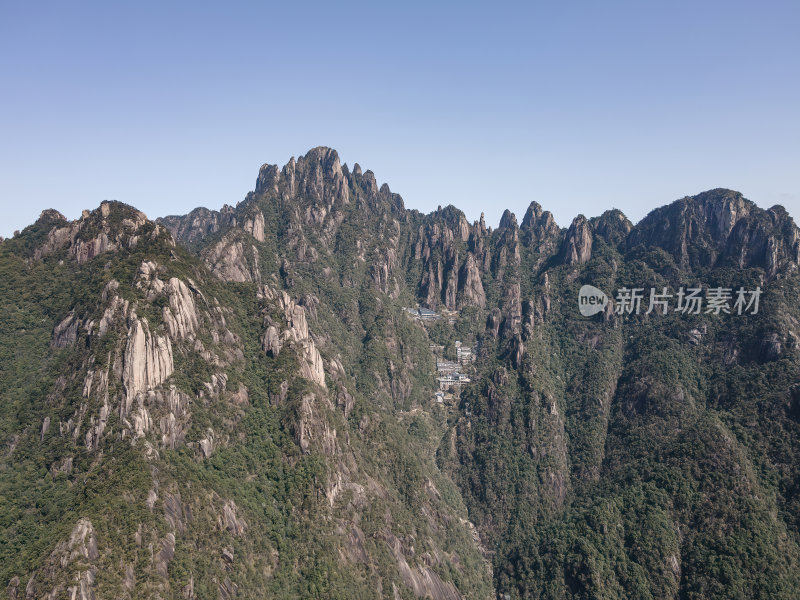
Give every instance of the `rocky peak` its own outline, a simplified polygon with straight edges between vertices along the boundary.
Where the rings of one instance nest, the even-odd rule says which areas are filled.
[[[98,208],[88,213],[88,218],[97,223],[98,217],[106,222],[117,223],[122,223],[122,225],[129,225],[125,222],[133,223],[136,226],[140,226],[147,222],[147,217],[144,213],[129,205],[118,201],[113,200],[111,201],[103,201]]]
[[[328,147],[320,146],[312,149],[299,159],[299,162],[306,162],[321,165],[324,175],[332,179],[342,175],[342,170],[339,157],[337,151]]]
[[[524,217],[520,228],[522,239],[522,243],[526,246],[542,251],[544,245],[548,242],[554,242],[560,234],[560,229],[549,211],[545,211],[538,203],[534,201],[529,206]]]
[[[671,253],[681,266],[710,266],[726,242],[729,234],[738,220],[750,213],[751,203],[743,199],[739,193],[728,190],[719,189],[706,192],[693,197],[686,197],[651,212],[636,226],[628,240],[628,248],[641,244],[658,246]]]
[[[342,164],[336,151],[326,147],[315,147],[295,160],[294,156],[280,169],[275,164],[265,164],[260,167],[254,191],[235,207],[227,206],[218,212],[205,209],[196,209],[184,217],[169,216],[160,220],[176,238],[185,243],[195,244],[209,235],[220,233],[227,234],[229,229],[243,229],[261,243],[266,241],[266,232],[262,224],[278,215],[286,219],[289,236],[286,246],[294,250],[299,261],[314,260],[321,250],[326,251],[334,239],[341,223],[356,211],[369,211],[369,223],[379,224],[388,213],[402,213],[404,206],[400,196],[392,193],[387,184],[379,185],[372,171],[363,171],[357,163],[352,173]],[[313,245],[313,238],[320,242],[322,249]],[[464,239],[466,235],[464,228],[458,232]]]
[[[475,306],[483,309],[486,305],[486,299],[477,262],[473,254],[469,253],[459,274],[458,281],[460,295],[459,304],[459,308],[466,306]]]
[[[499,225],[499,230],[512,229],[517,229],[518,225],[517,224],[516,216],[510,210],[506,209],[503,213]]]
[[[744,199],[741,193],[735,191],[723,189],[716,189],[696,195],[692,200],[700,207],[700,213],[707,223],[716,239],[726,239],[739,220],[748,216],[755,205]]]
[[[529,205],[523,218],[522,227],[527,229],[537,222],[538,222],[545,212],[542,206],[537,201],[532,201]]]
[[[561,254],[562,263],[570,265],[586,263],[591,258],[593,238],[592,237],[591,227],[585,216],[579,214],[572,222],[567,232],[566,237],[562,245]]]
[[[69,223],[58,211],[48,210],[43,212],[38,223],[52,226],[44,243],[34,250],[34,258],[41,259],[66,248],[69,253],[80,265],[101,254],[135,247],[142,236],[148,236],[152,239],[157,238],[163,231],[159,226],[149,221],[144,213],[126,204],[116,201],[104,201],[98,208],[92,211],[84,210],[80,219]]]
[[[662,248],[674,256],[677,263],[683,268],[710,267],[721,261],[732,262],[740,267],[762,267],[772,277],[781,269],[796,269],[798,262],[798,237],[797,228],[788,213],[780,207],[764,211],[735,191],[724,189],[715,189],[691,197],[687,197],[653,211],[632,230],[627,241],[627,247],[632,248],[638,245],[650,245]]]
[[[256,184],[255,191],[258,194],[273,192],[277,193],[281,173],[277,165],[267,164],[263,164],[260,169]]]
[[[493,258],[493,268],[496,279],[502,281],[506,273],[507,268],[510,262],[514,274],[514,267],[518,266],[520,262],[519,237],[519,230],[515,216],[510,210],[505,210],[501,218],[499,226],[495,233],[496,235],[496,247]]]
[[[296,192],[295,178],[296,172],[296,162],[293,156],[291,157],[287,164],[283,168],[281,172],[288,193],[293,196]]]
[[[738,221],[729,235],[720,260],[732,262],[740,268],[755,266],[763,268],[769,277],[775,277],[781,272],[795,272],[800,264],[800,230],[782,206],[775,206],[766,211],[755,211],[749,216]]]
[[[63,214],[58,211],[54,209],[44,209],[41,213],[36,223],[38,225],[54,225],[58,223],[63,223],[68,222],[66,218]]]
[[[370,198],[376,196],[378,192],[378,188],[376,179],[374,174],[372,170],[368,170],[363,173],[360,182],[361,186],[365,191]]]
[[[462,241],[466,242],[469,238],[470,232],[469,224],[463,212],[460,216],[458,226],[458,232],[460,237]]]
[[[291,174],[292,182],[289,192],[292,196],[298,194],[318,203],[326,203],[328,207],[337,201],[347,202],[349,198],[348,185],[340,163],[338,154],[335,150],[325,147],[318,147],[308,151],[305,155],[300,157],[295,164],[292,159],[284,169],[285,174]]]
[[[600,217],[593,218],[591,222],[594,233],[601,237],[610,245],[617,246],[624,242],[633,227],[633,225],[622,212],[616,209],[605,211]]]
[[[443,226],[453,232],[453,237],[465,242],[469,239],[470,231],[470,227],[465,215],[461,210],[452,205],[449,205],[443,208],[439,206],[436,212],[431,215],[440,220]]]

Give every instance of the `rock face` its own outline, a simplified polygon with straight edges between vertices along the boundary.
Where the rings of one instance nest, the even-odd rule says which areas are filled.
[[[72,311],[69,315],[54,328],[51,344],[53,348],[64,348],[73,345],[76,341],[78,336],[78,332],[82,324],[75,316]]]
[[[176,277],[170,278],[166,283],[158,277],[159,267],[150,260],[141,264],[137,276],[137,286],[146,290],[148,300],[152,301],[161,296],[167,297],[168,305],[163,307],[163,321],[171,337],[175,341],[186,339],[194,339],[194,335],[199,327],[199,315],[196,308],[193,295],[186,283]],[[190,282],[191,287],[195,285]]]
[[[582,264],[588,262],[591,257],[593,240],[591,228],[584,215],[580,215],[573,220],[562,246],[561,254],[561,258],[564,263],[568,265]]]
[[[265,331],[262,337],[262,349],[272,356],[277,356],[285,345],[291,344],[297,352],[300,360],[300,372],[301,376],[321,386],[325,387],[325,375],[322,358],[314,342],[309,333],[305,309],[293,301],[285,291],[277,291],[266,286],[261,288],[260,294],[264,298],[275,301],[282,314],[285,327],[281,327],[280,323],[274,323],[268,313],[265,318]]]
[[[615,209],[604,212],[601,216],[591,220],[592,227],[595,235],[603,239],[609,244],[613,246],[618,247],[622,245],[633,228],[633,224],[629,221],[621,211]]]
[[[230,235],[222,239],[219,243],[212,247],[205,257],[205,262],[213,273],[222,280],[236,282],[261,282],[261,277],[259,266],[259,253],[255,246],[248,246],[243,242]]]
[[[475,306],[483,309],[486,305],[486,299],[477,262],[472,254],[468,254],[459,278],[460,294],[460,304],[459,308],[466,306]]]
[[[557,225],[552,215],[549,211],[545,211],[537,202],[532,202],[527,209],[520,228],[522,243],[527,246],[539,252],[548,253],[560,234],[560,229]]]
[[[174,237],[190,244],[201,240],[207,236],[215,234],[224,229],[236,225],[237,221],[234,208],[225,204],[220,211],[210,210],[202,207],[195,209],[185,216],[168,216],[156,220],[170,231]]]
[[[246,530],[246,523],[237,517],[237,507],[235,502],[229,500],[225,504],[221,515],[219,518],[218,523],[221,529],[225,530],[235,536],[240,537],[244,535]]]
[[[169,337],[151,333],[146,320],[137,318],[134,314],[131,318],[131,324],[124,353],[124,364],[122,378],[125,391],[127,407],[140,393],[155,389],[162,384],[173,372],[174,368],[171,343]]]
[[[102,403],[97,416],[91,416],[85,436],[85,441],[86,447],[93,450],[97,450],[103,437],[108,421],[110,411],[108,385],[108,371],[101,369],[89,371],[84,382],[83,395],[84,398],[97,398]]]
[[[169,578],[169,564],[173,558],[175,553],[175,547],[176,539],[174,533],[170,532],[161,540],[160,548],[155,558],[155,567],[158,574],[165,578]]]
[[[800,231],[794,226],[791,218],[782,207],[773,207],[764,214],[760,213],[753,214],[746,218],[738,220],[728,236],[722,255],[722,261],[728,259],[741,268],[756,266],[763,267],[769,277],[774,277],[781,271],[795,272],[800,264]]]
[[[773,277],[781,270],[795,271],[800,260],[800,235],[791,218],[781,206],[765,211],[761,210],[736,191],[717,189],[680,200],[652,212],[633,229],[627,241],[628,248],[644,245],[658,246],[670,253],[681,268],[691,268],[730,264],[741,268],[762,267],[769,277]]]
[[[112,279],[105,286],[100,296],[100,320],[78,317],[73,310],[54,329],[53,346],[60,347],[74,345],[75,331],[79,332],[89,349],[101,338],[119,339],[108,356],[105,369],[96,365],[94,355],[89,358],[90,367],[84,376],[82,397],[97,408],[90,412],[84,403],[68,421],[59,425],[61,436],[72,434],[76,444],[81,434],[89,451],[101,451],[104,438],[115,432],[108,427],[109,415],[117,411],[122,421],[121,435],[123,439],[130,435],[133,442],[152,433],[162,448],[175,448],[183,445],[191,422],[190,397],[174,385],[165,385],[174,371],[173,352],[177,343],[183,356],[192,353],[210,366],[219,369],[243,359],[240,341],[226,326],[221,310],[200,313],[194,298],[208,304],[192,280],[187,283],[177,277],[159,278],[164,269],[151,260],[140,264],[132,286],[143,297],[133,305],[121,297],[120,283]],[[211,375],[197,396],[213,398],[225,395],[227,376],[223,371]],[[204,322],[203,332],[211,337],[210,345],[221,354],[210,351],[196,335]],[[71,459],[50,466],[53,473],[72,471]],[[247,403],[247,388],[242,386],[233,396],[240,403]],[[154,326],[147,318],[137,316],[137,307],[146,310],[150,316],[159,315]],[[121,390],[122,394],[110,393],[110,389]],[[158,321],[163,324],[163,334]]]
[[[256,211],[254,215],[246,219],[242,228],[260,242],[265,242],[265,224],[264,217],[261,211]]]
[[[72,530],[67,548],[69,554],[65,554],[61,561],[62,566],[66,566],[66,562],[75,560],[80,557],[92,561],[96,560],[99,556],[98,543],[93,526],[90,520],[86,518],[81,518]]]
[[[70,571],[73,575],[68,585],[59,584],[52,588],[45,586],[35,574],[28,579],[25,591],[25,598],[45,598],[54,600],[61,597],[84,600],[95,600],[94,588],[98,569],[96,565],[101,556],[98,538],[91,520],[84,517],[78,520],[67,539],[58,542],[47,560],[47,567],[44,571],[44,578],[50,579],[52,574]]]
[[[169,307],[163,307],[163,320],[172,338],[178,340],[192,337],[199,326],[199,321],[193,296],[184,282],[172,276],[164,288],[169,299]]]
[[[142,238],[154,240],[164,233],[161,227],[149,221],[143,213],[123,203],[106,201],[102,203],[99,208],[92,212],[84,211],[83,217],[78,221],[67,223],[54,211],[45,211],[40,218],[39,225],[52,226],[45,242],[35,250],[34,257],[38,260],[58,252],[65,248],[70,256],[79,264],[83,264],[104,253],[134,248]]]
[[[422,262],[422,274],[418,289],[425,305],[432,308],[440,305],[449,310],[457,310],[470,306],[485,308],[486,298],[482,280],[483,262],[489,263],[489,253],[486,248],[488,232],[475,224],[471,233],[463,213],[451,206],[431,214],[432,222],[426,227],[421,227],[416,231],[412,245],[414,260]]]
[[[451,584],[444,582],[432,569],[425,567],[418,569],[412,569],[405,558],[400,540],[391,534],[387,537],[386,542],[396,561],[399,572],[405,584],[412,589],[415,595],[420,598],[431,598],[435,600],[460,600],[461,596],[456,591]]]
[[[323,407],[330,408],[328,400],[320,400],[311,394],[303,395],[298,411],[290,425],[296,442],[305,453],[309,453],[313,443],[324,455],[333,456],[338,453],[337,432],[328,422],[322,413]]]

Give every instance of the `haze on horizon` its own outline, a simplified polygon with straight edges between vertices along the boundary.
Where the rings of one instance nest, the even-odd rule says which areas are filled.
[[[797,221],[800,216],[800,110],[800,40],[796,34],[800,5],[793,3],[678,2],[660,5],[629,2],[571,5],[405,4],[375,7],[365,3],[311,3],[257,7],[247,4],[177,3],[167,7],[151,2],[114,6],[92,1],[81,6],[7,3],[0,7],[0,68],[4,91],[0,98],[0,203],[5,217],[0,232],[3,237],[33,222],[44,208],[56,208],[72,219],[106,199],[117,199],[142,209],[150,218],[237,203],[253,188],[260,164],[282,164],[318,145],[332,146],[350,167],[357,162],[403,196],[406,206],[426,213],[452,203],[474,220],[483,212],[493,227],[506,207],[520,218],[535,199],[565,227],[578,212],[593,217],[614,206],[635,222],[657,206],[716,187],[734,188],[764,208],[781,203]]]

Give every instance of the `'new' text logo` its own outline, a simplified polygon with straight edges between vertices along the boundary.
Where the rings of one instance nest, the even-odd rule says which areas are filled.
[[[589,317],[603,311],[608,304],[609,300],[607,295],[601,290],[591,285],[585,285],[580,288],[578,296],[578,304],[580,312],[584,316]]]

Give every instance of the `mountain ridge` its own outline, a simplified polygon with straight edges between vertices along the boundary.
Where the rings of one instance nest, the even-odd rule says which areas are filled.
[[[305,179],[300,173],[300,185],[304,187],[306,197],[321,203],[325,177],[331,179],[340,194],[343,189],[341,181],[352,176],[346,164],[340,166],[338,153],[330,148],[321,146],[312,149],[296,161],[293,156],[283,169],[274,164],[265,164],[260,168],[255,188],[242,203],[252,202],[251,194],[256,196],[268,192],[278,193],[278,187],[282,181],[287,182],[289,197],[295,194],[295,165],[299,163],[310,163],[311,175]],[[793,219],[783,206],[776,205],[768,209],[762,209],[736,191],[723,188],[716,188],[676,200],[667,205],[654,209],[637,224],[623,225],[629,231],[679,210],[685,210],[689,202],[702,212],[707,210],[720,211],[725,214],[705,216],[717,219],[726,218],[735,220],[737,224],[742,214],[769,215],[771,219],[788,228],[790,252],[795,252],[797,239],[793,239],[792,228],[796,229]],[[231,211],[235,208],[225,205],[220,212],[201,208],[195,209],[183,217],[175,215],[155,219],[166,226],[170,224],[172,233],[181,241],[194,241],[198,233],[182,233],[188,216],[203,214],[204,220],[210,221],[210,232],[218,232],[217,220],[224,215],[228,215],[225,226],[233,225]],[[551,214],[533,200],[526,211],[523,227],[532,223],[531,219],[542,215],[545,220],[552,220]],[[380,187],[397,202],[397,209],[416,213],[416,209],[405,209],[400,196],[391,193],[386,183]],[[371,170],[364,175],[367,187],[374,195],[379,189]],[[513,218],[516,226],[516,216],[506,208],[497,227],[503,230],[505,221]],[[590,222],[598,222],[600,227],[606,226],[603,215],[590,218]],[[615,218],[630,223],[621,211],[613,209]],[[456,206],[448,205],[456,212],[452,218],[467,217]],[[352,177],[362,177],[361,168],[356,162]],[[466,227],[486,227],[481,218]],[[557,226],[562,233],[570,228],[559,227],[553,222],[545,226],[550,229]],[[577,215],[570,226],[571,228],[582,215]],[[423,215],[430,218],[435,211]],[[742,212],[738,213],[733,208],[737,208]],[[347,202],[347,192],[343,199]],[[195,225],[194,230],[201,226]]]
[[[559,228],[550,213],[533,201],[520,222],[507,210],[495,230],[449,206],[422,215],[356,163],[351,172],[332,149],[317,148],[282,167],[262,165],[255,188],[238,205],[151,220],[131,206],[108,201],[71,222],[52,209],[0,247],[0,427],[4,445],[0,465],[0,575],[9,597],[284,597],[457,598],[794,597],[800,560],[800,457],[795,440],[800,439],[800,235],[790,215],[777,207],[764,211],[731,190],[713,190],[660,207],[635,225],[616,209]],[[601,314],[583,318],[575,301],[583,283],[604,289],[757,288],[763,293],[757,314],[619,312],[615,296]],[[455,386],[443,371],[455,364],[469,376]]]

